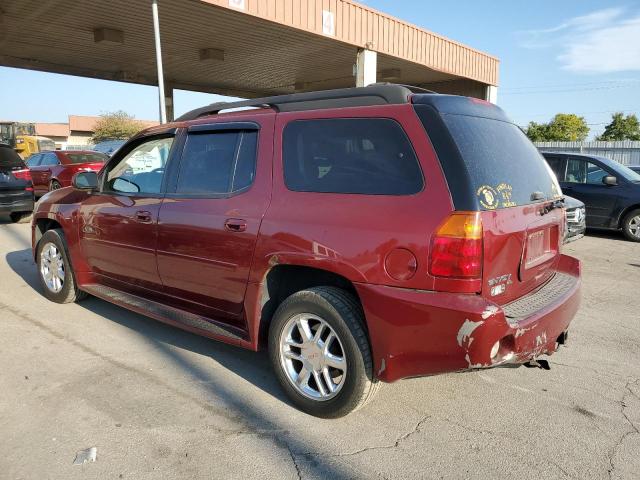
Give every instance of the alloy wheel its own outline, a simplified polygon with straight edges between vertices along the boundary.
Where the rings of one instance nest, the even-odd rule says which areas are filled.
[[[629,220],[628,229],[631,234],[635,237],[640,238],[640,215],[636,215],[638,216],[635,216]]]
[[[307,398],[319,401],[326,401],[336,396],[343,387],[347,372],[347,365],[345,351],[338,336],[332,327],[324,320],[318,316],[308,313],[294,315],[287,321],[280,337],[280,361],[287,378],[297,391]]]
[[[48,242],[42,247],[40,258],[40,272],[46,286],[51,292],[56,293],[60,292],[64,286],[65,270],[64,260],[57,246],[53,242]]]

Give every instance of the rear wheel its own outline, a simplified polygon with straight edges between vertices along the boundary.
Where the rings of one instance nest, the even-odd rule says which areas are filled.
[[[373,375],[373,363],[367,335],[364,328],[364,316],[357,300],[349,292],[333,287],[315,287],[295,293],[286,299],[278,308],[271,323],[269,333],[269,348],[271,363],[284,390],[295,405],[306,413],[323,418],[334,418],[341,417],[363,406],[373,396],[379,385]]]
[[[10,214],[10,218],[13,223],[27,223],[31,221],[32,216],[32,212],[15,212]]]
[[[50,186],[49,190],[51,191],[56,190],[62,188],[62,185],[56,180],[52,180],[50,184]]]
[[[623,222],[623,232],[628,239],[635,242],[640,242],[640,209],[636,209],[627,214]]]
[[[87,294],[78,289],[68,256],[63,232],[59,229],[53,229],[45,232],[38,243],[36,251],[36,261],[38,266],[39,278],[43,288],[45,297],[54,302],[59,303],[68,303],[80,300]]]

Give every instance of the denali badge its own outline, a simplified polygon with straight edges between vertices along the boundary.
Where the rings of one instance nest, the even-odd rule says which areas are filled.
[[[491,296],[496,296],[501,294],[505,292],[507,286],[513,283],[511,277],[512,279],[512,274],[506,274],[488,280],[488,284],[491,289]]]

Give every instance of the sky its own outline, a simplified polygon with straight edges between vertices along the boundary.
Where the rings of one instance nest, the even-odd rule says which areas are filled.
[[[640,113],[640,1],[552,0],[523,1],[511,0],[468,0],[446,1],[424,0],[367,0],[362,3],[498,57],[500,61],[500,77],[498,91],[498,103],[520,125],[526,126],[530,121],[547,122],[557,113],[574,113],[585,117],[591,129],[591,137],[602,132],[613,112]],[[0,67],[0,118],[44,122],[66,122],[69,114],[94,115],[122,109],[140,119],[158,119],[157,88],[151,87]],[[218,96],[176,90],[174,98],[176,115],[217,100]]]

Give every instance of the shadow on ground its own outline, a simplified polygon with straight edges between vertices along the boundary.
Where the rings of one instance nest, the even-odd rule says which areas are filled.
[[[300,416],[305,418],[305,423],[318,421],[296,410],[289,404],[272,373],[266,352],[253,352],[234,347],[186,332],[90,296],[78,305],[110,321],[116,322],[136,333],[171,363],[179,368],[193,379],[198,387],[205,390],[208,402],[201,406],[211,414],[223,417],[237,426],[237,433],[255,435],[263,440],[268,440],[277,448],[285,448],[292,460],[296,475],[300,478],[299,459],[312,466],[315,474],[322,477],[339,479],[353,477],[353,472],[345,470],[339,465],[322,462],[321,456],[315,456],[310,464],[308,455],[317,450],[317,446],[304,438],[304,432],[290,433],[278,420],[283,417]],[[254,396],[242,396],[217,376],[213,366],[210,371],[191,361],[184,351],[192,352],[208,357],[261,390],[282,402],[278,413],[271,414],[255,402],[248,401]],[[6,261],[13,271],[41,296],[41,289],[36,268],[31,256],[31,248],[27,248],[6,254]],[[157,384],[189,399],[193,399],[189,394],[178,391],[169,377],[154,380]],[[95,353],[118,368],[130,369],[123,359],[110,359]],[[147,377],[149,373],[139,372]]]

